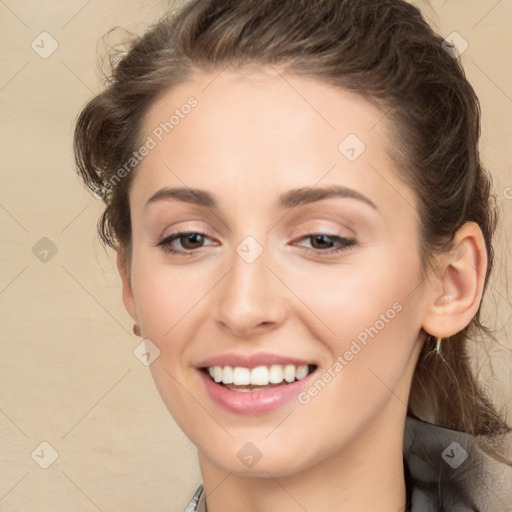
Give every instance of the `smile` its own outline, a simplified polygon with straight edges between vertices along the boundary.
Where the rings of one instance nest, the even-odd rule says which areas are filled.
[[[309,384],[319,365],[304,360],[276,354],[262,353],[250,354],[232,353],[219,355],[204,360],[195,367],[199,375],[207,395],[212,402],[226,411],[239,415],[251,415],[267,413],[279,408],[289,402],[296,403],[293,399],[297,397]]]

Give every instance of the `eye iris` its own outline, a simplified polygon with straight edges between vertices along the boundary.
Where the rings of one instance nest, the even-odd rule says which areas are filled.
[[[331,247],[332,245],[332,241],[329,236],[323,235],[316,235],[312,237],[314,242],[312,245],[316,248],[320,248]],[[318,247],[317,241],[320,241],[320,246]],[[317,247],[314,246],[316,245]]]
[[[186,245],[191,244],[197,244],[201,245],[203,241],[203,235],[202,235],[198,233],[191,233],[189,234],[184,235],[181,237],[182,243],[185,239],[186,243],[183,244],[183,248],[184,247],[188,249],[193,249],[197,247],[191,247]]]

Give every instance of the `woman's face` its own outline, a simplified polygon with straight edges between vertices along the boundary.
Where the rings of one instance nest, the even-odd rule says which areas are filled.
[[[125,282],[124,299],[129,311],[140,325],[150,353],[159,354],[150,367],[159,392],[177,423],[197,447],[201,459],[235,473],[284,475],[308,468],[335,453],[348,453],[348,447],[363,449],[376,429],[401,443],[410,383],[420,347],[426,290],[420,267],[417,202],[412,190],[399,180],[388,153],[393,150],[393,140],[382,112],[359,96],[309,79],[261,71],[243,74],[228,71],[196,77],[160,98],[147,114],[141,139],[147,149],[138,151],[139,164],[130,191],[132,230],[131,287]],[[172,238],[178,230],[190,235]]]

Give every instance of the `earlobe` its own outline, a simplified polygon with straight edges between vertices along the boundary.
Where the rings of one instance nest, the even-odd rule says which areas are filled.
[[[427,308],[422,326],[425,331],[435,337],[447,338],[459,332],[469,324],[477,312],[481,301],[487,267],[487,255],[484,238],[480,228],[475,222],[467,222],[457,231],[451,250],[438,256],[436,270],[432,273],[428,283],[429,288]]]
[[[127,255],[125,249],[118,245],[116,249],[116,264],[122,283],[122,296],[123,302],[127,311],[137,325],[138,322],[135,310],[135,303],[131,283],[131,274],[127,259]]]

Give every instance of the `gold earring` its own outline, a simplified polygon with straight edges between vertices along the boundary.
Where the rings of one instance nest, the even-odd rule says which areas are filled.
[[[437,339],[436,337],[436,349],[435,349],[437,354],[440,355],[440,351],[442,338],[438,337]]]
[[[133,327],[133,331],[134,335],[141,337],[141,332],[140,327],[136,324],[134,324]]]

